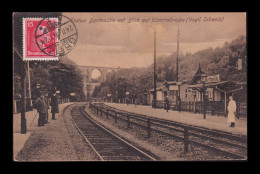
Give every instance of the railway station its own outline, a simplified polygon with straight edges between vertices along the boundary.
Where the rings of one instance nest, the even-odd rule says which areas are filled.
[[[43,20],[40,13],[18,13],[13,15],[14,21],[13,80],[13,111],[12,115],[13,125],[13,161],[18,162],[78,161],[248,161],[248,155],[247,138],[248,134],[247,77],[247,59],[246,14],[242,13],[233,14],[223,13],[221,18],[214,13],[204,13],[208,18],[222,20],[211,20],[211,25],[202,22],[201,17],[196,13],[188,14],[189,18],[183,13],[176,13],[176,18],[181,20],[155,20],[152,25],[148,24],[150,17],[143,14],[124,14],[124,18],[115,12],[111,17],[106,13],[49,13]],[[172,13],[161,13],[159,18],[152,13],[153,19],[172,19]],[[102,21],[85,26],[93,19],[110,19],[114,21]],[[116,30],[110,28],[116,20],[118,24]],[[54,37],[60,36],[49,42],[50,31]],[[30,50],[35,52],[34,56],[29,55]],[[131,19],[137,19],[126,24]],[[212,31],[217,34],[212,36]],[[193,34],[200,32],[198,36]],[[225,25],[229,26],[222,30]],[[237,25],[234,21],[239,21]]]
[[[228,127],[225,117],[209,116],[204,120],[202,114],[196,114],[187,112],[171,111],[167,112],[162,109],[155,109],[148,106],[129,104],[106,103],[94,102],[92,104],[68,102],[60,105],[60,112],[57,116],[57,120],[49,120],[50,123],[42,127],[38,127],[35,117],[36,112],[35,110],[28,112],[27,117],[28,126],[27,134],[20,134],[19,114],[14,115],[14,152],[15,160],[20,161],[81,161],[138,160],[150,161],[151,160],[185,160],[187,154],[191,153],[195,145],[204,147],[207,150],[227,157],[227,159],[241,159],[242,154],[245,154],[245,150],[240,150],[246,147],[247,124],[247,120],[243,118],[237,120],[235,129]],[[157,147],[149,143],[149,141],[156,141],[161,135],[166,136],[176,136],[180,155],[164,152]],[[226,151],[225,148],[218,148],[220,143],[223,146],[235,146],[233,151]],[[117,141],[122,141],[129,147],[121,147]],[[199,141],[194,137],[197,133],[203,139]],[[125,154],[130,149],[134,149],[132,154]],[[92,119],[87,123],[85,118]],[[98,124],[91,128],[90,124]],[[165,139],[169,142],[173,137]],[[135,136],[142,136],[141,140]],[[213,154],[213,159],[218,159]],[[113,150],[113,146],[117,147]],[[185,142],[186,137],[188,142]],[[99,134],[100,129],[102,130]]]
[[[107,93],[97,92],[100,86],[110,80],[111,76],[106,76],[106,72],[101,77],[101,82],[92,84],[91,80],[84,71],[83,95],[87,98],[82,100],[77,93],[71,92],[66,97],[62,96],[62,90],[55,88],[49,90],[50,95],[46,92],[44,84],[37,83],[34,92],[28,91],[31,96],[24,99],[22,103],[14,100],[13,123],[13,151],[14,161],[186,161],[209,160],[247,160],[247,106],[243,100],[239,102],[239,97],[245,100],[246,85],[236,83],[228,81],[220,81],[218,76],[216,81],[201,82],[205,73],[201,70],[200,66],[191,81],[182,82],[166,81],[161,83],[162,87],[150,90],[149,93],[137,95],[124,84],[119,81],[119,89]],[[234,95],[236,104],[233,121],[229,121],[230,104]],[[96,67],[86,67],[92,71]],[[216,77],[208,75],[208,80]],[[121,75],[118,80],[124,79]],[[194,101],[188,101],[189,97]],[[106,70],[110,68],[101,67]],[[179,98],[184,100],[178,102]],[[52,105],[55,100],[56,104]]]

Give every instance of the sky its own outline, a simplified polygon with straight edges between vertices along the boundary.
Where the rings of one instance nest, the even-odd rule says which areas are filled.
[[[203,49],[221,47],[227,41],[229,42],[241,35],[246,35],[246,13],[62,13],[73,21],[77,29],[78,35],[77,45],[68,53],[68,57],[74,61],[77,65],[93,66],[116,67],[128,68],[133,67],[145,67],[153,64],[154,52],[154,28],[156,28],[156,47],[157,57],[168,55],[177,50],[177,38],[178,24],[177,20],[179,20],[179,32],[180,30],[179,45],[180,50],[184,55],[187,51],[193,53]],[[102,19],[112,19],[114,20],[98,22],[89,22]],[[153,18],[162,19],[169,19],[162,21],[152,21]],[[129,22],[129,19],[136,19],[136,22]],[[209,19],[215,19],[218,21],[213,21]]]

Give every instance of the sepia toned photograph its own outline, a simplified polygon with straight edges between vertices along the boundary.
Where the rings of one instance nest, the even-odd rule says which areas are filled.
[[[222,161],[248,161],[247,100],[247,12],[241,12],[61,12],[14,12],[12,16],[13,54],[13,108],[12,129],[13,149],[12,158],[14,162],[32,162],[125,161]]]

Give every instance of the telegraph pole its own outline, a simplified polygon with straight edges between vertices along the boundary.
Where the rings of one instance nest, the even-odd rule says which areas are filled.
[[[22,88],[21,97],[21,134],[26,134],[27,129],[26,124],[26,63],[24,62],[22,62],[21,69],[22,69],[21,76],[21,90]],[[23,57],[19,53],[14,47],[14,50],[21,59],[23,59]],[[14,54],[13,55],[14,57]]]
[[[32,106],[32,102],[31,93],[31,87],[30,74],[29,61],[27,62],[28,76],[28,86],[29,90],[28,93],[29,91],[29,96],[30,106]]]
[[[25,116],[26,110],[26,64],[24,61],[23,66],[23,72],[21,76],[21,86],[22,90],[21,101],[22,105],[21,109],[22,107],[21,116],[21,134],[26,134],[26,120]]]
[[[177,42],[177,53],[176,66],[176,81],[177,83],[179,79],[178,78],[178,72],[179,66],[178,68],[178,63],[179,59],[178,61],[179,57],[179,23],[178,25],[178,29]]]
[[[156,108],[156,103],[157,97],[156,94],[157,96],[156,91],[156,78],[157,80],[156,71],[156,29],[155,27],[154,34],[154,88],[153,103],[153,107]]]
[[[176,92],[176,108],[177,110],[179,106],[177,106],[177,104],[181,104],[179,103],[180,101],[178,102],[180,94],[180,85],[178,84],[179,78],[179,73],[178,75],[179,67],[179,24],[178,22],[178,26],[177,41],[177,51],[176,66],[176,85],[178,85],[178,91]]]

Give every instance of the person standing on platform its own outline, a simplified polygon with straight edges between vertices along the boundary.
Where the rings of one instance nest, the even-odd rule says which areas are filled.
[[[40,126],[44,126],[45,121],[46,109],[44,101],[44,93],[42,92],[41,91],[40,96],[36,101],[34,105],[34,108],[36,108],[39,114],[38,124],[39,128]]]
[[[165,101],[165,108],[167,111],[168,113],[169,107],[169,101],[168,96],[166,96]]]
[[[59,113],[58,101],[57,98],[56,93],[52,93],[54,94],[51,96],[51,106],[52,120],[56,120],[55,115],[57,113]]]
[[[177,104],[176,102],[177,106],[177,109],[180,113],[181,109],[181,99],[179,95],[177,98]]]
[[[232,96],[229,96],[228,112],[228,123],[232,123],[230,125],[230,127],[235,127],[235,120],[236,106],[236,102],[234,101]]]

